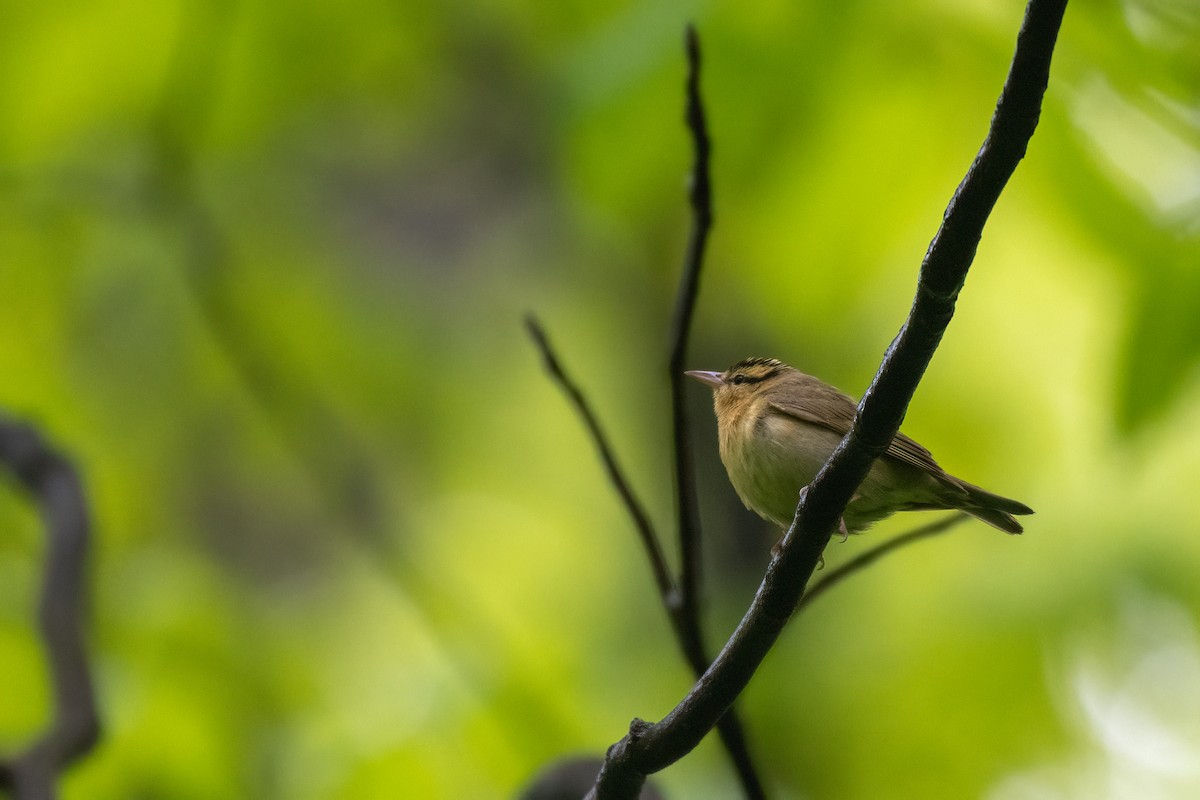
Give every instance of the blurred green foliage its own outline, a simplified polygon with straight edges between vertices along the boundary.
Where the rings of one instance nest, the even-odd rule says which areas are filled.
[[[906,312],[922,251],[984,134],[1023,11],[1019,2],[508,3],[6,2],[0,32],[0,406],[39,424],[85,471],[97,524],[92,638],[106,729],[102,745],[64,779],[65,798],[226,798],[506,797],[557,756],[604,751],[634,716],[661,717],[689,686],[637,544],[576,419],[542,374],[519,318],[536,309],[604,417],[638,487],[665,531],[671,514],[663,340],[687,223],[683,187],[691,153],[682,125],[683,24],[695,21],[705,49],[704,87],[714,137],[717,223],[696,321],[692,366],[718,369],[747,354],[775,355],[858,394]],[[975,525],[891,558],[798,617],[741,704],[759,762],[776,797],[1022,797],[1022,787],[1096,798],[1094,778],[1122,757],[1073,708],[1078,658],[1137,662],[1138,642],[1097,646],[1139,591],[1184,618],[1167,640],[1182,647],[1200,610],[1200,370],[1200,12],[1191,0],[1079,0],[1068,9],[1041,128],[987,230],[955,319],[905,425],[955,473],[1035,506],[1026,537],[1011,540]],[[0,745],[16,748],[44,721],[48,694],[32,618],[41,533],[22,497],[0,493]],[[703,485],[711,639],[722,640],[753,594],[775,534],[739,506],[720,469],[706,393],[697,386],[693,406]],[[719,747],[710,742],[660,778],[671,797],[734,796],[736,787]],[[910,516],[830,549],[832,565],[914,522]],[[1135,762],[1133,784],[1191,797],[1200,779],[1164,786],[1153,762]],[[1196,674],[1180,667],[1163,678],[1181,703],[1198,697]],[[1190,728],[1191,763],[1200,763],[1200,737]]]

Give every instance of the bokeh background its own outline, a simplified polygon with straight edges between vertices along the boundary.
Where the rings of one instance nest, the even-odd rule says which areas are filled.
[[[542,371],[520,321],[535,310],[605,420],[621,457],[662,531],[672,530],[665,358],[667,321],[687,229],[682,30],[692,20],[702,36],[718,215],[688,362],[715,370],[747,355],[775,355],[858,395],[908,310],[920,257],[983,135],[1009,61],[1023,7],[1019,0],[780,2],[160,2],[3,2],[0,56],[0,407],[37,424],[84,470],[97,524],[92,642],[105,724],[103,744],[63,780],[65,798],[510,798],[544,765],[566,754],[603,752],[635,716],[660,718],[690,686],[636,540],[576,418]],[[1197,797],[1200,779],[1200,7],[1190,0],[1078,0],[1067,11],[1040,130],[989,225],[957,313],[904,426],[955,473],[1037,508],[1020,539],[973,524],[889,558],[797,617],[746,694],[740,710],[775,798],[1052,798]],[[0,493],[0,746],[13,751],[46,720],[49,687],[32,622],[42,540],[35,514],[11,486]],[[706,524],[706,625],[722,641],[753,595],[777,532],[740,507],[719,466],[707,391],[695,386],[692,410]],[[658,778],[671,797],[736,797],[736,785],[720,747],[709,742]],[[930,516],[907,514],[828,551],[831,567]]]

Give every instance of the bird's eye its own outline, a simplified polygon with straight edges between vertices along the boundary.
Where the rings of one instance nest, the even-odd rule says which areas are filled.
[[[732,379],[732,383],[735,385],[741,385],[747,382],[746,376],[742,374],[736,374]]]

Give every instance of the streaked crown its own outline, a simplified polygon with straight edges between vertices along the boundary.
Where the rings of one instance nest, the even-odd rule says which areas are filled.
[[[723,381],[726,385],[737,386],[760,383],[780,374],[789,367],[778,359],[761,357],[751,357],[738,362],[731,367],[722,374]]]

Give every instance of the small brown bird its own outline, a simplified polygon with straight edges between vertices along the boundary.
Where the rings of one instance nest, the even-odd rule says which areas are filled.
[[[689,371],[685,374],[710,385],[714,393],[714,408],[718,422],[720,455],[734,487],[745,506],[785,529],[791,524],[800,495],[851,427],[857,404],[846,394],[773,358],[748,358],[721,372]],[[927,449],[902,433],[898,433],[882,456],[877,459],[842,515],[846,531],[856,533],[900,510],[959,509],[1009,534],[1020,534],[1024,529],[1013,516],[1034,513],[1028,506],[981,489],[943,471]]]

